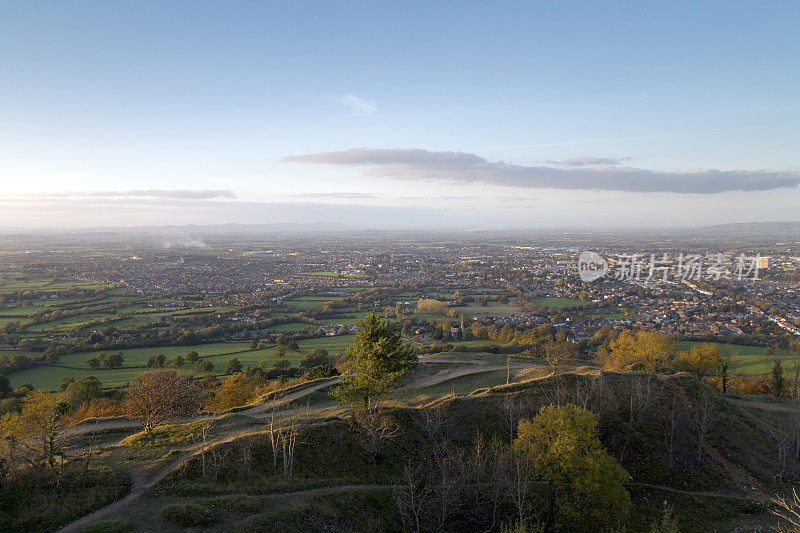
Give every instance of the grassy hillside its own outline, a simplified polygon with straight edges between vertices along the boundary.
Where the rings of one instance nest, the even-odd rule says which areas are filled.
[[[509,443],[519,418],[533,418],[543,405],[574,403],[597,413],[602,444],[630,475],[626,485],[634,505],[627,531],[643,531],[660,516],[665,500],[676,511],[683,531],[728,530],[736,522],[770,523],[763,503],[767,494],[780,487],[774,460],[780,439],[781,413],[744,408],[688,375],[662,376],[633,373],[573,373],[484,389],[466,395],[450,394],[417,409],[398,402],[386,412],[394,430],[375,447],[369,445],[362,428],[346,409],[325,403],[298,409],[278,415],[278,425],[299,427],[291,476],[285,475],[281,457],[273,458],[265,417],[244,409],[222,417],[213,428],[204,452],[194,432],[198,423],[161,429],[155,438],[132,438],[106,452],[105,460],[116,466],[138,457],[161,466],[174,464],[173,472],[122,512],[104,518],[128,520],[134,530],[173,530],[202,526],[209,530],[270,531],[282,528],[294,531],[397,531],[401,522],[399,503],[408,489],[409,468],[434,464],[440,454],[468,457],[476,442]],[[469,491],[495,476],[497,469],[488,464],[474,483],[465,472],[459,475],[459,499],[449,502],[444,530],[486,529],[486,497]],[[495,500],[496,526],[514,518],[513,504],[504,496]],[[461,379],[460,385],[478,385],[480,374]],[[487,373],[488,384],[502,376]],[[787,466],[784,477],[797,473]],[[444,394],[449,385],[444,381],[439,392]]]

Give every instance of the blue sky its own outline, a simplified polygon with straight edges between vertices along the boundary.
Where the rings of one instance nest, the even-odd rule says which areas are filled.
[[[0,226],[70,226],[335,220],[374,227],[684,226],[715,223],[798,219],[800,173],[800,3],[792,2],[98,2],[0,2],[0,180],[6,193],[0,200]]]

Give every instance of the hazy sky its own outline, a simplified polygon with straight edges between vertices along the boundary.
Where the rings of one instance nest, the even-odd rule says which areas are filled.
[[[248,223],[334,221],[373,227],[423,227],[662,226],[800,219],[800,2],[595,2],[259,2],[0,1],[0,226],[76,226],[244,222]]]

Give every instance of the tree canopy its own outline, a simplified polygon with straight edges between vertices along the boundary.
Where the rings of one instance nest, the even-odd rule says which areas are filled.
[[[665,334],[652,331],[639,331],[635,333],[624,331],[609,345],[609,350],[598,350],[598,357],[606,370],[625,371],[635,371],[656,372],[671,368],[677,349],[675,341]]]
[[[401,377],[417,363],[417,357],[411,347],[402,337],[396,325],[380,319],[377,315],[371,313],[358,323],[358,330],[352,343],[346,351],[346,360],[341,383],[331,392],[339,401],[347,403],[362,403],[369,407],[373,401],[387,393],[396,386]]]
[[[704,343],[692,346],[688,352],[682,352],[678,355],[679,367],[684,370],[692,373],[696,375],[698,379],[702,379],[718,369],[722,361],[717,343]]]
[[[125,392],[123,407],[128,418],[140,422],[146,432],[150,432],[154,427],[171,421],[181,416],[187,416],[195,413],[199,410],[201,403],[200,392],[198,387],[190,377],[178,375],[174,370],[160,370],[142,373],[136,380]]]
[[[556,523],[569,530],[599,529],[625,520],[630,508],[630,497],[623,485],[627,477],[626,472],[602,446],[597,433],[597,415],[573,405],[559,406],[551,405],[543,408],[532,420],[520,419],[517,438],[513,442],[513,450],[533,463],[537,477],[548,487],[550,503],[547,521],[550,526]]]

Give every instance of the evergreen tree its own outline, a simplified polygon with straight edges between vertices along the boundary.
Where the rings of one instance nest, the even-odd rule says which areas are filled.
[[[773,391],[776,397],[781,396],[785,383],[781,361],[778,358],[773,366],[771,373],[771,383]]]
[[[367,408],[376,406],[377,400],[395,387],[402,376],[417,363],[417,357],[409,344],[404,341],[396,325],[380,319],[377,315],[371,313],[358,323],[358,330],[352,344],[347,348],[345,367],[341,384],[332,391],[332,395],[343,403],[362,403]]]

